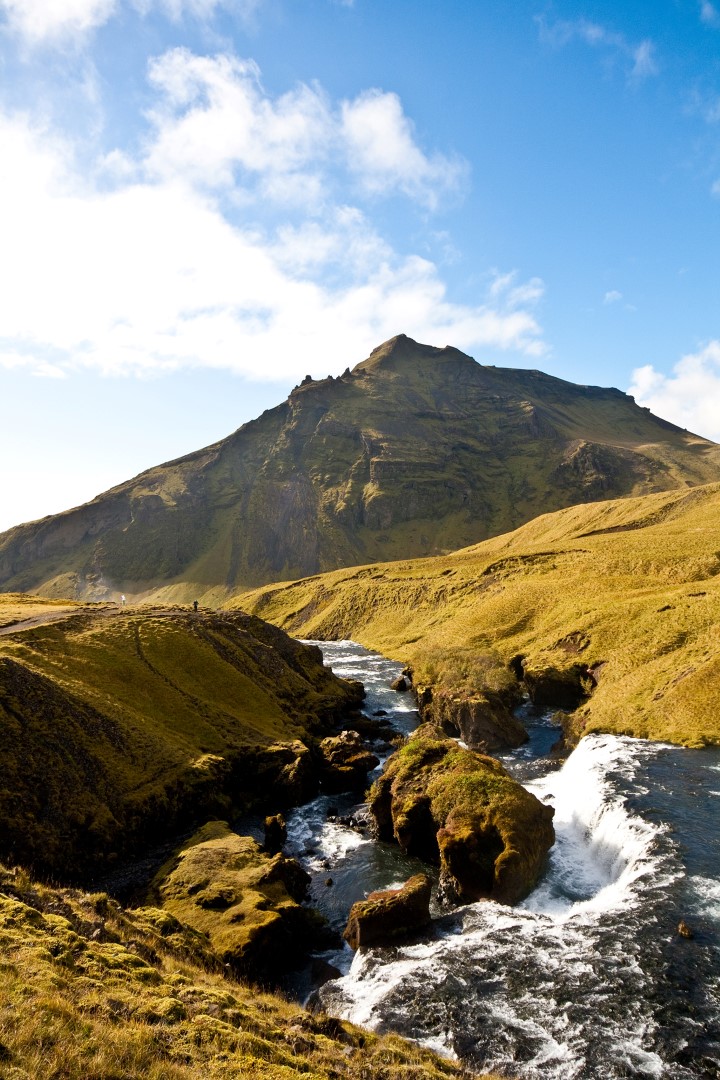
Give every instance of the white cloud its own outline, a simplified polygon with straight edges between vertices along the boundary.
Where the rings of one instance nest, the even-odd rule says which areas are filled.
[[[273,99],[263,88],[256,63],[228,55],[198,56],[181,47],[167,52],[151,64],[150,79],[162,98],[150,115],[156,133],[147,150],[144,166],[154,178],[180,177],[215,188],[232,188],[240,175],[258,185],[260,194],[275,201],[319,208],[331,192],[339,172],[344,172],[344,186],[355,186],[359,194],[375,196],[401,193],[434,210],[446,192],[457,189],[467,172],[467,163],[436,153],[426,154],[415,140],[412,126],[396,94],[372,90],[336,107],[319,86],[302,85]]]
[[[117,10],[117,0],[0,0],[0,11],[5,13],[9,27],[33,45],[46,40],[83,35],[107,21]]]
[[[645,39],[637,44],[632,42],[623,34],[612,30],[603,25],[584,18],[568,21],[560,20],[550,24],[544,16],[538,16],[536,20],[540,28],[541,37],[555,47],[562,47],[574,40],[579,40],[594,48],[603,48],[610,54],[621,58],[625,62],[628,78],[635,82],[658,73],[659,69],[655,54],[655,47],[652,41]]]
[[[622,293],[617,290],[611,290],[604,293],[603,304],[608,305],[618,302],[622,299]]]
[[[196,108],[198,78],[207,104],[214,93],[220,102],[205,145],[209,163],[196,175],[180,166],[187,144],[199,149],[199,127],[185,128],[187,139],[162,140],[179,129],[172,116],[143,160],[112,153],[97,164],[103,184],[94,188],[92,173],[74,166],[73,148],[23,116],[0,116],[0,143],[5,150],[0,180],[0,343],[0,364],[25,367],[42,376],[55,376],[81,368],[120,374],[158,373],[179,368],[221,368],[261,379],[296,377],[310,371],[336,371],[361,358],[383,340],[401,331],[431,343],[518,350],[532,356],[543,352],[542,333],[534,312],[543,288],[537,278],[523,284],[515,275],[500,275],[474,305],[450,301],[436,266],[425,258],[395,253],[357,207],[326,204],[321,218],[293,213],[270,232],[261,228],[256,192],[229,182],[232,164],[223,148],[223,131],[235,160],[264,178],[311,172],[324,151],[328,108],[320,91],[305,88],[272,102],[258,89],[257,73],[246,68],[195,66],[192,57],[175,55],[163,66],[160,86],[168,101],[184,103],[179,125]],[[267,121],[268,148],[252,133],[259,114]],[[238,94],[236,111],[225,106],[227,87]],[[206,179],[229,186],[219,201]]]
[[[634,396],[639,405],[648,407],[656,414],[682,427],[720,442],[720,340],[712,340],[697,352],[685,356],[673,367],[673,374],[668,376],[659,372],[650,364],[634,370],[628,393]]]
[[[342,108],[342,135],[345,141],[350,169],[357,174],[366,190],[372,193],[385,193],[396,190],[418,198],[432,208],[436,205],[439,191],[457,188],[466,174],[465,163],[437,154],[428,157],[415,143],[411,122],[404,114],[401,102],[396,94],[371,89],[352,101],[344,102]]]
[[[153,62],[150,68],[150,80],[162,95],[162,102],[150,115],[157,131],[144,164],[152,175],[163,178],[179,176],[214,187],[232,187],[237,169],[268,178],[269,183],[282,175],[290,194],[301,170],[314,172],[321,163],[332,138],[333,122],[323,92],[303,85],[273,100],[262,89],[258,67],[253,62],[226,55],[214,57],[197,56],[184,49],[174,49]],[[310,178],[305,175],[302,194],[308,198],[307,182]]]
[[[81,41],[92,31],[105,24],[123,8],[131,8],[145,16],[157,9],[176,22],[188,15],[203,20],[210,20],[218,8],[225,8],[244,21],[250,19],[265,0],[0,0],[0,14],[5,12],[8,27],[30,45],[64,43],[69,40]]]
[[[716,197],[720,198],[720,178],[712,183],[710,191],[712,195]]]

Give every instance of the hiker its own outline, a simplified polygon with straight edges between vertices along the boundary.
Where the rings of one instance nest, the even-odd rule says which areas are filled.
[[[193,602],[194,611],[197,612],[198,610],[198,602],[199,601],[195,600]]]
[[[121,594],[121,605],[124,607],[126,603],[126,598],[125,594]]]

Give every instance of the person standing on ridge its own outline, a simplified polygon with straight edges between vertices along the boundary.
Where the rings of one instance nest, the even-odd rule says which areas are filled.
[[[198,602],[199,601],[195,600],[193,602],[193,607],[195,612],[199,611],[198,610]]]

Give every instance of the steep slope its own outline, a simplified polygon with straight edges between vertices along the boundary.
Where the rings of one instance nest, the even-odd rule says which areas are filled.
[[[720,484],[695,489],[578,506],[541,517],[511,533],[443,557],[368,566],[261,589],[239,598],[243,605],[296,635],[320,638],[352,638],[414,666],[416,683],[461,699],[504,688],[511,670],[525,681],[538,702],[573,710],[572,734],[602,730],[693,745],[720,744],[720,638]]]
[[[218,961],[204,938],[165,912],[151,907],[125,911],[104,894],[48,887],[30,880],[23,870],[0,867],[0,940],[2,944],[2,978],[0,982],[0,1077],[15,1080],[297,1080],[472,1080],[468,1070],[391,1034],[378,1035],[319,1013],[310,1013],[281,997],[235,981]]]
[[[144,473],[75,510],[12,529],[0,538],[0,589],[104,600],[119,592],[161,600],[220,599],[230,590],[381,559],[414,557],[445,552],[512,529],[543,512],[590,500],[672,489],[720,479],[720,448],[652,416],[618,390],[576,386],[538,372],[482,366],[456,349],[426,347],[400,335],[374,351],[370,358],[336,379],[305,380],[284,403],[210,447]]]
[[[82,880],[209,816],[233,815],[271,799],[274,807],[299,801],[313,792],[314,778],[308,742],[316,734],[327,734],[334,720],[360,703],[361,688],[335,678],[323,665],[320,650],[304,646],[256,618],[240,613],[222,615],[172,610],[119,611],[103,606],[48,624],[0,636],[0,821],[0,856],[66,880]],[[16,597],[7,604],[17,611]]]

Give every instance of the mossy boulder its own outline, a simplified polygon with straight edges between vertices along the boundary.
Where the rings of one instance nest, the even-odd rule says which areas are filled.
[[[470,902],[487,898],[511,904],[523,899],[539,879],[547,853],[555,840],[552,819],[554,811],[517,783],[497,760],[460,747],[437,729],[426,723],[388,761],[382,776],[372,786],[369,801],[379,838],[397,842],[404,851],[440,865],[440,893],[449,902]]]
[[[432,884],[430,878],[423,873],[412,877],[399,889],[371,892],[365,900],[358,901],[352,906],[346,928],[343,935],[352,949],[377,945],[387,945],[399,939],[410,936],[424,929],[431,921],[429,906]]]
[[[321,767],[321,782],[325,791],[333,793],[363,789],[366,785],[368,773],[379,765],[379,758],[368,749],[360,734],[353,730],[346,730],[337,735],[326,738],[320,742],[319,750],[322,762]]]
[[[442,687],[438,689],[426,688],[419,698],[419,706],[422,719],[443,729],[447,734],[459,736],[469,747],[487,753],[498,749],[519,747],[529,739],[526,729],[514,715],[507,698],[499,694],[481,690],[465,692]]]
[[[237,834],[224,822],[211,822],[196,832],[157,873],[148,897],[185,925],[207,936],[212,951],[222,962],[246,977],[263,980],[272,979],[301,959],[317,939],[323,923],[314,911],[302,905],[310,878],[294,860],[267,853],[250,837]]]

